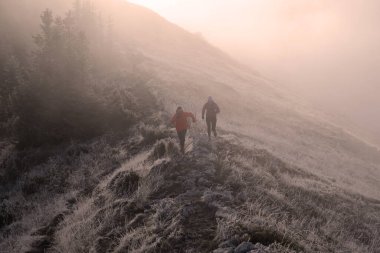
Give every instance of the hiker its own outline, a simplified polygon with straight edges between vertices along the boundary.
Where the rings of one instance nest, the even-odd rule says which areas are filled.
[[[217,137],[216,126],[217,118],[217,114],[220,113],[220,110],[218,105],[214,102],[212,97],[210,96],[209,96],[207,101],[202,110],[202,120],[204,120],[204,115],[206,111],[206,117],[207,129],[209,140],[211,140],[211,128],[213,132],[215,137]]]
[[[182,108],[183,107],[178,107],[176,111],[176,112],[172,118],[171,122],[175,125],[176,129],[179,139],[180,143],[181,151],[184,155],[185,151],[185,139],[188,127],[188,119],[190,116],[195,124],[196,120],[194,116],[191,112],[184,112]]]

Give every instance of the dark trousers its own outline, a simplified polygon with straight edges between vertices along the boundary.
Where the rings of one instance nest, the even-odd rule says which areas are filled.
[[[185,139],[186,137],[187,130],[185,130],[177,132],[178,136],[180,142],[181,152],[184,152]]]
[[[216,129],[216,125],[217,119],[213,117],[206,117],[207,129],[209,138],[211,135],[211,128],[213,132],[215,137],[217,136]]]

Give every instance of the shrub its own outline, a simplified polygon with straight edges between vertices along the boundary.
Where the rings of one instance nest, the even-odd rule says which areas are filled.
[[[166,132],[161,129],[158,129],[152,126],[144,126],[140,128],[140,130],[141,134],[144,139],[143,138],[143,143],[146,145],[151,145],[158,141],[159,140],[166,138],[168,136]]]
[[[135,192],[138,188],[140,179],[139,175],[134,172],[127,171],[123,171],[118,174],[113,178],[109,184],[109,188],[115,195],[119,197],[128,196]]]

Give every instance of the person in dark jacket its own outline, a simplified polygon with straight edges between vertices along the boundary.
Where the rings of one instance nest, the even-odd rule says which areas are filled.
[[[207,133],[208,131],[209,140],[211,140],[211,128],[213,132],[215,137],[217,137],[216,126],[217,118],[217,114],[220,113],[220,110],[218,105],[214,102],[212,96],[208,97],[208,101],[206,103],[203,107],[202,112],[202,121],[204,118],[205,111],[206,113]]]
[[[183,111],[182,107],[178,107],[176,111],[176,112],[172,118],[171,122],[175,125],[177,133],[179,138],[181,151],[184,155],[185,151],[185,140],[188,127],[188,119],[190,116],[195,124],[196,120],[196,119],[192,113]]]

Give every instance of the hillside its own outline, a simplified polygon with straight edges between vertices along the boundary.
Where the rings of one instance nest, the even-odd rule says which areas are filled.
[[[254,145],[268,149],[280,157],[326,179],[334,178],[344,188],[353,189],[367,195],[379,198],[379,180],[371,181],[367,177],[380,179],[378,167],[380,163],[380,154],[378,149],[370,146],[348,133],[341,127],[331,124],[318,113],[307,108],[285,91],[256,73],[241,65],[197,36],[189,33],[165,20],[149,10],[135,5],[116,1],[114,7],[121,16],[114,15],[119,21],[114,29],[123,32],[121,48],[129,48],[134,53],[144,57],[136,67],[154,74],[149,83],[165,103],[166,110],[172,113],[177,105],[184,105],[187,109],[199,113],[208,95],[215,97],[224,110],[219,122],[223,128],[245,136],[244,145]]]
[[[69,48],[74,47],[74,59],[81,51],[89,53],[73,62],[58,50],[59,63],[56,71],[64,81],[48,72],[48,78],[38,72],[40,65],[17,65],[18,78],[7,79],[1,85],[21,79],[21,89],[27,84],[44,92],[41,114],[23,104],[17,117],[3,113],[10,118],[0,125],[10,133],[0,135],[0,252],[212,252],[216,253],[337,252],[379,253],[380,191],[380,152],[338,126],[331,124],[318,113],[306,107],[281,88],[247,67],[243,66],[201,38],[169,22],[150,10],[119,0],[110,1],[98,0],[96,4],[74,9],[83,20],[79,23],[89,39],[85,51],[80,36]],[[169,121],[178,104],[197,115],[198,122],[190,127],[185,156],[179,153],[176,134]],[[213,96],[221,108],[218,124],[219,137],[208,143],[204,123],[200,119],[201,109],[208,95]],[[97,25],[87,24],[84,16],[99,11],[106,17],[112,14],[112,20],[105,26],[96,15]],[[53,3],[41,0],[36,3],[36,23],[31,30],[33,35],[39,32],[40,7]],[[0,47],[0,62],[5,62],[9,52]],[[20,128],[20,121],[30,123],[33,128]],[[48,86],[33,83],[46,78]],[[18,68],[32,69],[23,76]],[[32,103],[40,98],[38,91],[33,100],[24,100]],[[60,92],[51,92],[52,83]],[[60,32],[61,23],[57,22],[56,29]],[[40,122],[35,122],[33,115],[37,115]],[[61,4],[57,13],[63,13]]]
[[[379,201],[342,191],[312,174],[284,162],[263,149],[249,149],[242,147],[239,137],[231,133],[224,132],[219,139],[210,144],[202,133],[202,126],[196,125],[192,129],[186,156],[179,155],[174,132],[143,127],[127,136],[110,136],[89,142],[70,146],[64,152],[52,157],[49,162],[32,170],[24,179],[21,196],[16,190],[6,202],[24,198],[27,203],[11,202],[12,207],[28,205],[30,211],[13,209],[13,214],[22,212],[22,219],[2,229],[5,252],[222,252],[375,252],[379,249],[377,224],[379,220]],[[58,171],[69,170],[66,175]]]

